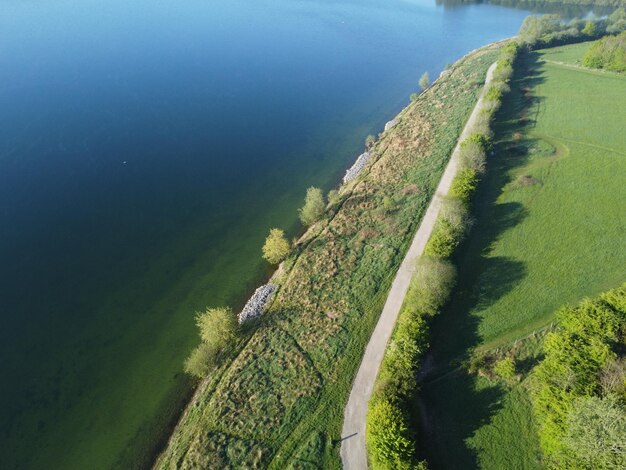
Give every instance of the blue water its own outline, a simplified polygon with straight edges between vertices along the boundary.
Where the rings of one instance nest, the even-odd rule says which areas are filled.
[[[193,316],[207,305],[229,305],[236,309],[269,269],[260,259],[260,246],[270,227],[277,226],[297,234],[296,212],[307,186],[332,187],[362,148],[365,135],[376,132],[406,104],[423,71],[435,78],[445,66],[476,47],[515,34],[526,12],[487,5],[442,7],[429,0],[253,0],[19,1],[0,2],[0,396],[0,468],[126,468],[145,465],[190,390],[190,382],[181,374],[182,362],[197,340]]]

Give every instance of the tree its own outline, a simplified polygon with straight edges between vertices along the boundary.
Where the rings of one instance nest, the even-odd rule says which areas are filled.
[[[593,37],[597,34],[597,29],[596,22],[592,20],[588,20],[585,25],[585,26],[582,31],[582,34]]]
[[[584,463],[586,468],[609,469],[626,468],[626,409],[618,397],[610,395],[603,398],[593,396],[576,399],[567,419],[567,432],[564,440],[572,454],[576,457],[577,463]]]
[[[416,93],[411,93],[409,97],[411,102],[415,102],[418,98],[418,94]]]
[[[217,350],[212,346],[202,342],[198,347],[196,347],[185,361],[184,366],[184,371],[188,374],[197,378],[201,379],[205,378],[216,365]]]
[[[262,249],[263,251],[263,256],[270,264],[278,264],[287,257],[290,251],[290,245],[285,235],[284,231],[277,228],[272,228],[266,240]]]
[[[375,137],[371,134],[367,136],[365,140],[365,145],[367,149],[371,149],[374,145],[376,141]]]
[[[321,218],[325,209],[325,204],[321,189],[313,187],[307,189],[304,206],[299,210],[301,222],[307,226],[312,224]]]
[[[328,201],[331,206],[339,203],[341,199],[339,192],[335,189],[331,190],[330,190],[327,196]]]
[[[205,311],[196,315],[196,325],[198,326],[201,339],[205,343],[214,346],[218,349],[224,348],[235,338],[237,325],[235,316],[229,308],[210,308]]]
[[[366,434],[369,447],[373,458],[378,465],[383,468],[406,469],[413,468],[415,459],[414,453],[413,440],[408,427],[406,418],[401,411],[387,400],[383,398],[371,403],[367,418],[367,430]]]
[[[425,72],[421,77],[419,81],[419,84],[423,91],[424,90],[430,85],[430,81],[428,72]]]

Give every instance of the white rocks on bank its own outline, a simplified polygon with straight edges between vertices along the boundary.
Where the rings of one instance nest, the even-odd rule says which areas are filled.
[[[360,173],[367,163],[371,156],[370,152],[366,151],[358,157],[355,163],[347,170],[345,175],[342,182],[346,183],[354,179]]]
[[[384,127],[384,131],[387,131],[392,128],[398,123],[398,119],[396,118],[394,118],[386,123]]]
[[[276,291],[276,286],[271,284],[266,284],[256,289],[254,293],[247,302],[241,312],[239,313],[238,317],[239,325],[250,319],[262,315],[265,306],[272,295]]]

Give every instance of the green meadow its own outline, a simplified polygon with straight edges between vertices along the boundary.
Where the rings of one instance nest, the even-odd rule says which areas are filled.
[[[541,357],[541,337],[551,327],[556,309],[620,285],[624,280],[626,261],[626,206],[624,202],[626,183],[626,105],[626,76],[582,68],[579,63],[590,42],[528,53],[521,58],[509,92],[497,117],[494,151],[488,159],[488,173],[479,189],[473,211],[476,219],[474,228],[456,258],[460,278],[449,304],[432,324],[430,356],[426,360],[422,388],[415,405],[423,416],[419,448],[433,468],[533,469],[542,466],[537,434],[532,421],[526,374]],[[508,381],[497,378],[475,364],[504,356],[512,352],[517,360],[517,377]]]

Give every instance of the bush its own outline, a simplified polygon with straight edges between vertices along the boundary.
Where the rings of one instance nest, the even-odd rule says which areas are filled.
[[[585,300],[576,308],[564,308],[557,313],[560,330],[547,336],[544,345],[545,358],[533,371],[534,390],[533,397],[533,409],[538,423],[541,447],[550,460],[565,468],[588,467],[585,457],[577,452],[573,445],[585,447],[585,442],[575,441],[574,434],[588,426],[591,430],[596,425],[596,438],[600,428],[592,413],[587,413],[579,410],[581,403],[598,404],[597,400],[583,402],[578,399],[600,398],[603,391],[601,378],[615,360],[618,353],[622,354],[626,345],[626,283],[619,288],[604,294],[594,300]],[[588,456],[597,459],[608,457],[602,450],[601,455]],[[619,468],[593,465],[588,468]],[[590,435],[581,438],[594,438]]]
[[[514,378],[516,374],[516,370],[514,358],[507,357],[500,360],[494,364],[494,371],[497,375],[506,380],[509,380]]]
[[[307,189],[304,206],[299,211],[301,222],[306,226],[313,224],[321,218],[325,209],[325,204],[321,189],[313,187]]]
[[[228,308],[210,308],[205,311],[196,315],[196,324],[199,330],[201,339],[205,343],[214,346],[217,350],[222,349],[228,345],[236,336],[237,323],[234,313]]]
[[[478,178],[477,171],[471,168],[465,168],[458,172],[452,183],[450,190],[450,194],[454,197],[456,197],[467,204],[469,201],[470,197],[476,189],[478,182]]]
[[[365,140],[365,145],[367,149],[371,149],[374,145],[376,142],[376,138],[372,135],[371,134],[367,136]]]
[[[460,147],[460,162],[462,168],[469,168],[473,170],[478,174],[484,174],[486,167],[486,151],[488,144],[488,139],[481,134],[474,134],[463,141]]]
[[[263,253],[263,258],[272,264],[278,264],[287,257],[290,251],[290,245],[288,240],[286,239],[284,231],[277,228],[271,229],[262,249]]]
[[[330,190],[327,196],[328,204],[331,206],[337,205],[340,201],[341,197],[338,191],[334,189]]]
[[[423,90],[424,90],[429,87],[430,83],[430,80],[428,72],[425,72],[421,77],[419,81],[419,84],[422,89]]]
[[[374,469],[412,469],[415,459],[414,454],[413,437],[410,433],[405,414],[385,399],[378,399],[370,403],[367,419],[366,436]]]
[[[423,315],[435,315],[441,307],[446,301],[455,281],[456,271],[452,263],[446,260],[428,256],[423,256],[418,260],[415,271],[406,300],[406,307],[411,310],[419,313]]]
[[[451,256],[460,242],[460,235],[451,224],[441,219],[439,219],[436,224],[433,232],[424,250],[425,256],[447,258]]]
[[[616,36],[612,36],[606,37],[594,43],[584,56],[582,61],[585,66],[593,68],[599,68],[619,72],[626,72],[626,32]]]
[[[592,397],[578,398],[573,402],[572,409],[567,418],[566,427],[567,431],[563,440],[577,463],[582,463],[585,468],[602,469],[626,469],[626,408],[623,401],[614,395],[610,395],[602,398],[593,396]]]
[[[184,362],[184,372],[192,376],[201,379],[205,378],[214,368],[217,364],[217,357],[218,351],[212,346],[206,343],[202,343],[195,348]]]

